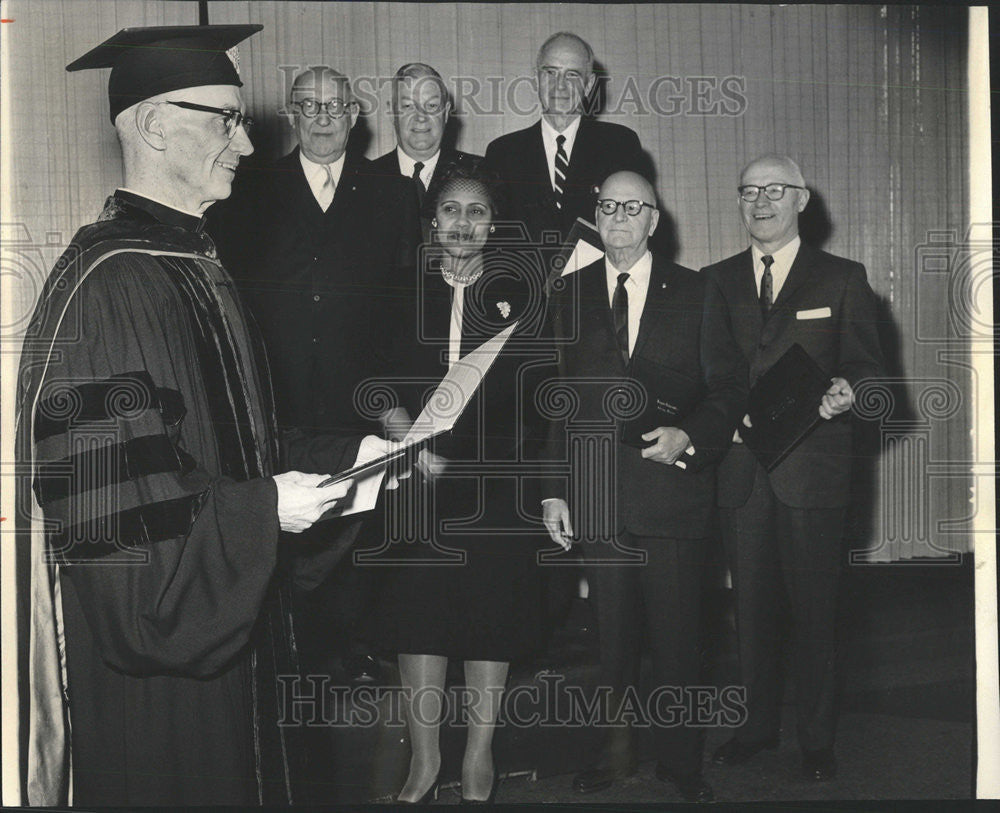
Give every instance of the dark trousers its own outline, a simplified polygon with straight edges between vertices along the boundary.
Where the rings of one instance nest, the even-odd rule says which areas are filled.
[[[692,705],[691,690],[699,684],[701,660],[700,647],[700,603],[707,545],[706,540],[635,536],[627,532],[618,536],[619,546],[641,550],[647,555],[645,564],[597,565],[593,559],[608,556],[608,546],[582,545],[591,595],[596,603],[600,642],[601,686],[611,686],[613,698],[620,699],[628,687],[638,688],[642,630],[647,631],[652,663],[652,692],[657,692],[659,687],[670,687],[659,694],[661,704]],[[686,714],[670,715],[664,713],[661,720],[674,716],[676,724],[654,726],[653,741],[657,759],[674,775],[687,775],[701,770],[703,729],[690,724]],[[619,767],[632,759],[628,728],[610,728],[602,761]]]
[[[792,508],[780,502],[771,489],[766,471],[758,464],[752,491],[747,503],[737,509],[720,509],[720,527],[734,583],[741,681],[748,691],[748,718],[737,734],[739,741],[754,742],[779,733],[781,698],[780,662],[782,646],[781,624],[786,606],[791,612],[798,737],[801,748],[811,750],[833,747],[835,723],[835,678],[837,598],[846,508]]]

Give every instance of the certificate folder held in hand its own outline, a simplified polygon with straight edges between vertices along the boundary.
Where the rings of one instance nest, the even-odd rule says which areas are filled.
[[[439,384],[398,448],[387,454],[326,478],[317,487],[324,487],[348,479],[355,479],[378,470],[414,451],[424,442],[453,428],[508,339],[517,326],[515,322],[455,363]]]
[[[704,387],[701,381],[636,355],[630,366],[629,377],[637,381],[646,395],[646,404],[640,415],[622,422],[620,439],[623,444],[639,448],[650,446],[652,442],[643,440],[641,436],[659,427],[674,427],[688,415],[704,396]]]
[[[750,391],[748,413],[753,427],[740,426],[739,430],[744,441],[769,473],[822,421],[818,409],[832,380],[797,342],[791,346],[774,365],[759,378]]]

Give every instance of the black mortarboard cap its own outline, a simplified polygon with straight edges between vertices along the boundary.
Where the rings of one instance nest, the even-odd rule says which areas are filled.
[[[242,85],[237,72],[226,51],[263,28],[260,24],[176,26],[125,28],[65,67],[67,71],[112,67],[109,83],[110,116],[112,123],[121,111],[145,99],[177,89],[210,85]]]

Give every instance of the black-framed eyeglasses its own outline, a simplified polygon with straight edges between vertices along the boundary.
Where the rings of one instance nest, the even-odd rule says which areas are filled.
[[[611,199],[598,199],[597,204],[602,214],[607,216],[611,216],[615,214],[620,206],[624,208],[627,215],[635,217],[641,212],[643,207],[647,207],[656,210],[655,206],[639,200],[619,201]]]
[[[762,186],[756,185],[743,185],[738,187],[738,192],[741,199],[746,202],[755,202],[758,198],[762,190],[769,201],[776,201],[780,200],[784,197],[786,188],[803,189],[806,187],[791,184],[781,183],[770,183]]]
[[[315,99],[303,99],[292,103],[298,107],[301,114],[307,118],[314,118],[322,111],[332,119],[338,119],[354,109],[358,103],[354,101],[344,101],[340,99],[335,99],[325,102],[321,102]]]
[[[168,100],[164,103],[194,111],[211,113],[222,116],[224,121],[228,138],[232,140],[241,124],[248,135],[253,123],[253,119],[240,111],[235,109],[217,108],[184,101],[173,101]]]

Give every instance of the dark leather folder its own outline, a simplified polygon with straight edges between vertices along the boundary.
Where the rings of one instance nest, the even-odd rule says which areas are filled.
[[[635,417],[622,421],[620,438],[622,443],[639,448],[650,446],[651,442],[642,439],[641,435],[661,426],[675,426],[688,415],[704,396],[704,386],[702,382],[670,368],[637,356],[633,357],[628,376],[640,385],[646,396],[645,408]]]
[[[829,376],[797,342],[791,346],[774,365],[759,378],[750,391],[748,413],[753,426],[749,429],[743,426],[739,427],[743,440],[769,473],[822,421],[818,411],[823,396],[832,381]]]

